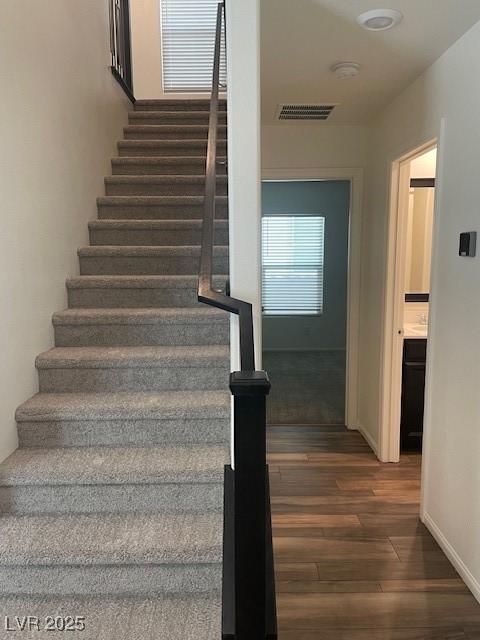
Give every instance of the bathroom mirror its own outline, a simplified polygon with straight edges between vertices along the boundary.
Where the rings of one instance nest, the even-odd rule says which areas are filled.
[[[407,231],[406,264],[406,284],[405,288],[406,294],[405,298],[407,302],[428,301],[430,285],[430,271],[435,191],[435,178],[430,179],[411,179],[410,186]]]

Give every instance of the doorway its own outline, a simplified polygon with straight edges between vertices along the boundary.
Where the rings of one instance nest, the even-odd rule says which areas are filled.
[[[269,249],[271,254],[275,243],[287,237],[301,240],[297,249],[298,267],[307,266],[310,273],[310,288],[307,278],[293,284],[290,293],[279,295],[272,285],[272,268],[282,265],[263,264],[263,352],[264,366],[273,382],[268,420],[270,424],[345,424],[350,428],[357,428],[357,386],[356,382],[357,366],[359,278],[358,258],[361,238],[361,190],[362,176],[360,170],[274,170],[263,171],[263,256]],[[309,252],[310,265],[302,265],[301,256]],[[274,258],[285,256],[285,246],[280,246],[280,253]],[[307,309],[298,308],[302,301],[307,303]],[[312,252],[312,243],[319,250]],[[312,290],[312,276],[316,283]]]
[[[383,461],[398,462],[402,453],[421,453],[422,449],[425,394],[425,374],[427,365],[430,294],[430,279],[436,179],[437,148],[435,140],[392,163],[392,174],[388,253],[388,265],[385,313],[384,351],[382,385],[382,419],[380,456]]]

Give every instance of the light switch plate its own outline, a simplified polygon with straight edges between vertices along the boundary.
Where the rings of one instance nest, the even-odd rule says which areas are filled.
[[[475,257],[476,253],[476,240],[477,234],[476,230],[471,232],[464,232],[460,234],[459,251],[459,256],[464,257]]]

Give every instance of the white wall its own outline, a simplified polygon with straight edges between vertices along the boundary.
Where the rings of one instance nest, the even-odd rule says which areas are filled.
[[[480,257],[470,259],[458,257],[458,236],[461,231],[479,230],[480,182],[475,174],[480,162],[480,128],[477,121],[480,108],[480,86],[474,79],[480,74],[480,23],[478,23],[384,111],[373,127],[370,174],[365,210],[362,279],[362,313],[360,367],[360,422],[374,443],[379,441],[379,391],[385,274],[389,177],[391,162],[422,143],[440,135],[442,116],[445,120],[445,134],[440,141],[431,296],[425,435],[423,512],[427,524],[440,541],[475,594],[480,597],[480,555],[477,548],[480,535],[480,408],[478,392],[480,385]]]
[[[367,162],[368,127],[352,125],[339,126],[322,124],[279,124],[262,126],[262,169],[281,168],[364,168]]]
[[[244,0],[240,3],[233,0],[226,0],[228,113],[229,219],[230,275],[232,296],[248,301],[253,305],[254,334],[257,368],[261,367],[261,296],[260,292],[261,264],[260,153],[260,73],[259,0]],[[239,370],[238,345],[238,318],[232,315],[232,370]]]
[[[84,0],[80,2],[16,0],[2,3],[2,18],[0,22],[0,74],[3,90],[0,106],[1,139],[0,190],[2,197],[2,230],[0,236],[0,287],[1,315],[0,350],[2,357],[0,376],[0,460],[18,446],[14,416],[16,407],[37,391],[37,379],[34,363],[34,356],[53,345],[51,313],[66,306],[65,278],[78,273],[77,247],[87,242],[87,220],[95,217],[95,197],[103,193],[103,177],[109,170],[108,158],[115,154],[115,142],[121,135],[121,126],[126,123],[127,101],[111,74],[109,67],[108,4],[97,0]]]

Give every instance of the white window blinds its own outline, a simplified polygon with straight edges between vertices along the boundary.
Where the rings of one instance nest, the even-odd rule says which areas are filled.
[[[164,92],[185,92],[210,91],[212,83],[213,62],[218,0],[160,0],[161,8],[161,25],[163,84]],[[225,85],[225,64],[224,31],[222,27],[222,52],[220,68],[220,82]]]
[[[262,296],[263,312],[268,315],[303,315],[322,314],[323,308],[324,250],[325,218],[317,216],[268,215],[262,218]]]

